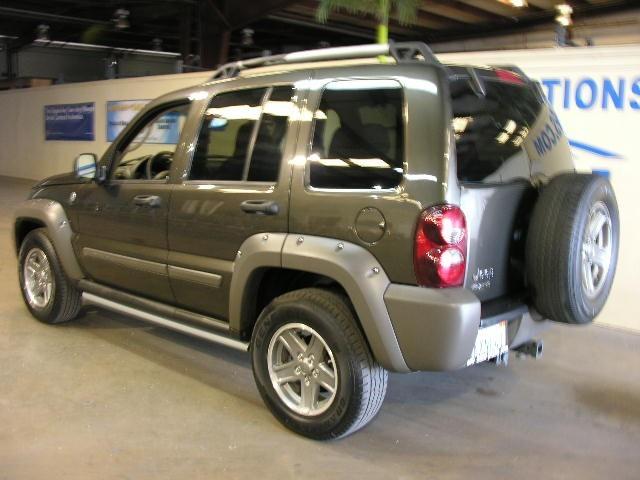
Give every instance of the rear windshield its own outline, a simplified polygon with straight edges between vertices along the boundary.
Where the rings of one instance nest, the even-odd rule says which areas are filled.
[[[461,182],[499,182],[513,177],[512,171],[529,171],[529,160],[522,145],[541,110],[542,104],[534,89],[524,85],[488,79],[484,80],[486,95],[475,92],[468,77],[450,81],[453,116],[453,128],[455,133],[458,177]]]

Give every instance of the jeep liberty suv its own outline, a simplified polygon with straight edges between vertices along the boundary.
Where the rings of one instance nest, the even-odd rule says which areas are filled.
[[[120,134],[99,161],[92,153],[78,156],[73,172],[41,181],[15,213],[15,244],[19,259],[19,279],[26,306],[38,320],[55,325],[75,318],[83,304],[96,306],[251,353],[254,376],[263,400],[280,422],[296,432],[315,439],[340,438],[364,426],[377,414],[385,396],[388,372],[451,370],[490,360],[501,362],[514,348],[538,356],[542,345],[536,338],[551,321],[578,324],[590,323],[603,307],[611,287],[617,259],[619,236],[618,212],[612,187],[604,177],[576,172],[564,131],[539,87],[516,68],[442,65],[423,43],[402,43],[326,49],[267,57],[225,65],[205,84],[171,93],[152,101]]]

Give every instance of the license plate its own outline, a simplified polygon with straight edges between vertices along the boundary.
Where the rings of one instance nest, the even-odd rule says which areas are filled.
[[[508,351],[507,338],[506,321],[501,322],[479,330],[476,340],[475,345],[470,357],[467,362],[468,365],[479,363],[495,358]]]

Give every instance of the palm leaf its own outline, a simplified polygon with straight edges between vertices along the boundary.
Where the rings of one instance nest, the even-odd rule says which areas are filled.
[[[415,22],[421,1],[422,0],[392,0],[396,17],[401,25],[405,25],[410,24]]]
[[[329,14],[334,11],[345,11],[350,14],[367,15],[373,15],[378,16],[380,8],[378,0],[321,0],[316,12],[316,17],[319,22],[324,23],[328,20]]]
[[[316,17],[319,22],[326,23],[331,12],[336,11],[344,11],[351,14],[362,15],[373,15],[376,19],[385,23],[389,17],[389,9],[393,12],[400,23],[404,25],[409,24],[414,22],[417,16],[417,12],[422,0],[321,0],[316,11]]]

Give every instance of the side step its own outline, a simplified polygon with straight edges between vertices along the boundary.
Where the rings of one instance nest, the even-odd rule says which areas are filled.
[[[173,330],[241,351],[248,351],[249,347],[249,343],[231,338],[218,334],[203,330],[193,326],[183,324],[174,320],[136,308],[125,305],[112,301],[91,293],[83,292],[82,296],[83,304],[96,306],[146,322]]]

